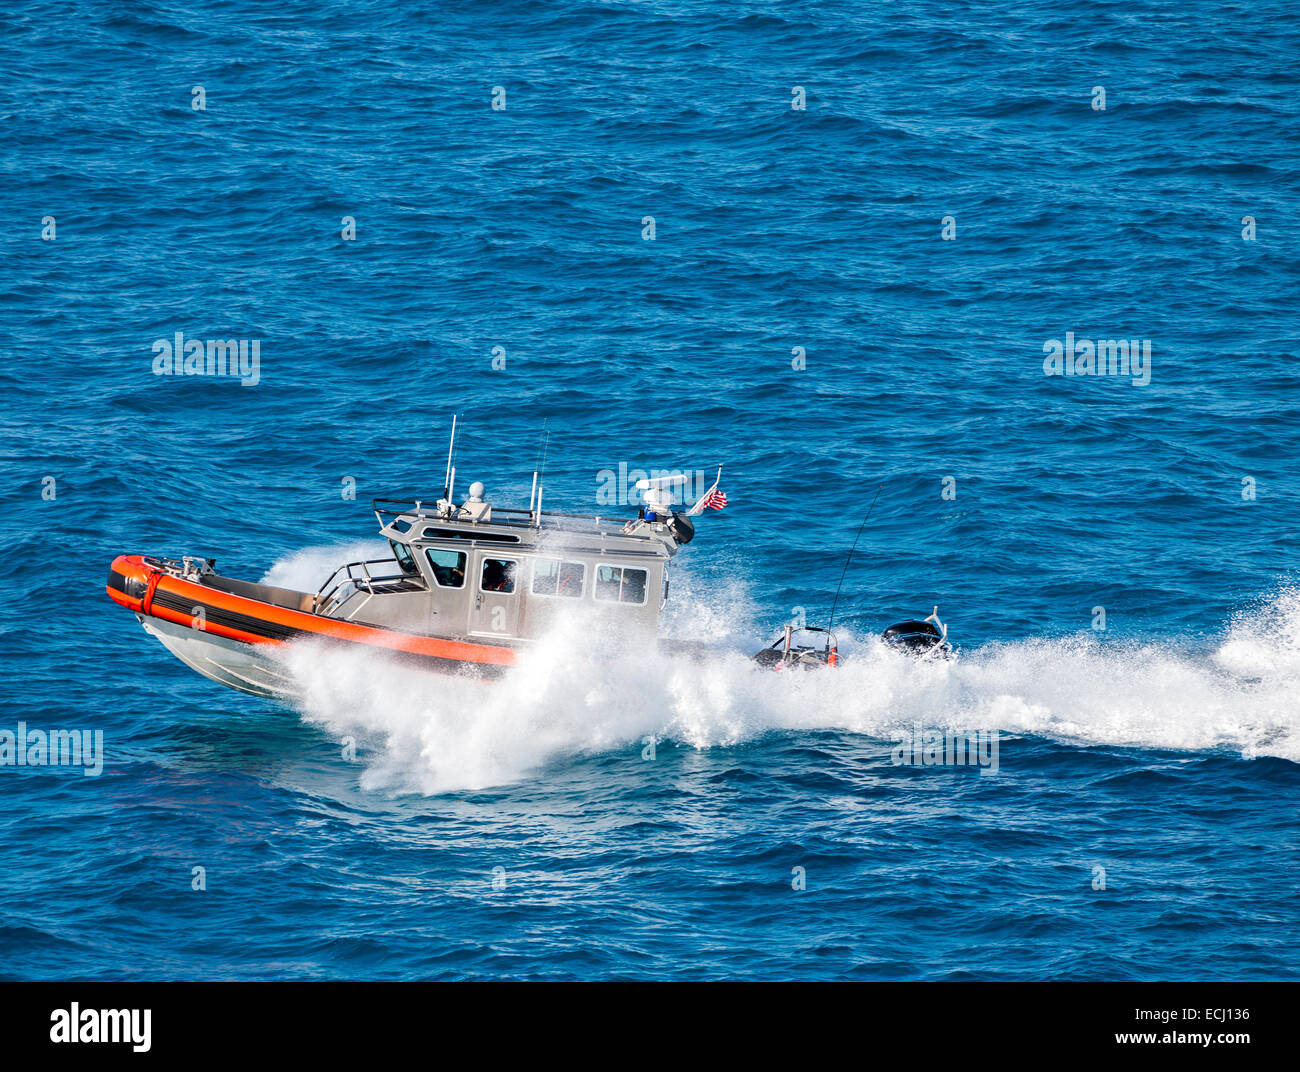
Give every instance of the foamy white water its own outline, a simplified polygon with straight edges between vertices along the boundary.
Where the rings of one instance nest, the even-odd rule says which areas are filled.
[[[733,647],[698,659],[641,651],[593,650],[590,629],[569,620],[532,648],[504,678],[492,682],[428,673],[368,651],[339,651],[304,642],[286,649],[283,658],[302,690],[298,705],[306,720],[358,742],[365,789],[429,793],[480,788],[519,780],[554,758],[639,745],[647,736],[703,748],[730,746],[773,731],[841,730],[887,741],[917,724],[937,730],[995,729],[1070,743],[1278,757],[1300,762],[1300,594],[1286,592],[1259,610],[1230,624],[1220,645],[1198,653],[1171,643],[1109,642],[1092,634],[994,644],[963,650],[955,662],[918,662],[867,638],[849,638],[850,659],[836,671],[778,674],[758,669],[747,658],[764,640],[751,624],[756,611],[741,589],[704,591],[675,571],[673,634],[720,637]],[[360,547],[304,550],[277,564],[267,575],[268,582],[313,588],[347,557],[383,553],[372,543]]]
[[[316,592],[339,566],[350,562],[380,559],[392,559],[392,553],[386,541],[381,539],[369,539],[340,545],[307,547],[286,556],[275,563],[260,580],[260,583],[306,592]],[[393,560],[393,571],[397,571],[397,563]]]

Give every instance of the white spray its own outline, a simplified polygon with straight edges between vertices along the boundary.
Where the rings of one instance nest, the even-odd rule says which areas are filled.
[[[965,648],[956,662],[917,661],[866,638],[845,638],[852,657],[838,670],[777,674],[758,668],[746,656],[761,644],[753,607],[741,589],[704,591],[677,566],[669,634],[719,636],[737,648],[700,659],[632,651],[592,650],[590,632],[579,619],[563,623],[536,644],[504,678],[491,682],[427,673],[367,651],[340,651],[302,642],[285,649],[284,660],[302,690],[298,705],[305,719],[339,736],[355,736],[365,765],[361,786],[376,791],[433,793],[481,788],[525,778],[550,760],[623,748],[639,751],[646,737],[703,748],[724,747],[777,731],[841,730],[888,742],[917,724],[939,731],[997,730],[1071,743],[1280,757],[1300,762],[1300,593],[1287,592],[1233,624],[1216,650],[1196,654],[1171,643],[1100,642],[1091,634]],[[280,562],[267,574],[266,582],[313,590],[340,559],[338,549],[313,549]],[[349,549],[357,555],[383,555],[374,543]]]

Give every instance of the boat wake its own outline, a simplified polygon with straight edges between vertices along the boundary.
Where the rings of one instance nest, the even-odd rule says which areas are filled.
[[[753,665],[748,656],[758,631],[743,590],[702,592],[677,570],[673,597],[683,605],[667,632],[721,638],[723,646],[705,658],[595,648],[581,621],[560,623],[500,681],[431,675],[372,653],[323,649],[312,643],[292,644],[281,655],[300,692],[295,704],[305,720],[357,743],[364,788],[374,791],[432,793],[478,789],[523,779],[551,759],[627,748],[636,758],[648,739],[703,748],[732,746],[772,732],[837,730],[892,743],[914,728],[955,734],[987,730],[1048,738],[1062,743],[1281,758],[1300,763],[1300,591],[1287,591],[1230,624],[1216,645],[1194,651],[1173,643],[1125,642],[1089,634],[965,647],[956,661],[915,661],[868,636],[846,639],[851,658],[839,669],[777,675]],[[272,569],[268,583],[309,584],[313,553],[301,552]],[[333,548],[320,556],[321,563],[338,559]]]

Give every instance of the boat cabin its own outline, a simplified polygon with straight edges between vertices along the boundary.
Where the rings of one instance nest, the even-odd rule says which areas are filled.
[[[423,635],[521,644],[544,634],[557,616],[568,610],[583,611],[619,634],[656,633],[659,613],[668,593],[667,562],[690,537],[690,521],[678,515],[645,511],[632,520],[547,512],[494,508],[483,500],[483,486],[475,482],[465,503],[377,500],[373,503],[381,534],[392,547],[393,559],[348,564],[336,572],[316,596],[317,614]]]

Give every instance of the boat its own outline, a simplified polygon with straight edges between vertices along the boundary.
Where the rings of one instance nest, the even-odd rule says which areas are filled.
[[[668,598],[670,561],[695,535],[695,518],[706,508],[726,505],[717,483],[686,510],[677,495],[690,478],[679,471],[637,481],[643,503],[632,518],[614,518],[543,510],[544,485],[535,471],[528,509],[498,507],[487,500],[482,482],[471,483],[464,501],[455,502],[454,424],[443,493],[428,499],[376,499],[370,504],[392,557],[344,563],[313,593],[235,578],[218,572],[212,557],[121,554],[111,564],[105,591],[114,602],[134,613],[142,627],[183,663],[215,682],[262,697],[291,698],[297,690],[279,655],[286,644],[307,640],[344,648],[382,653],[428,670],[489,680],[502,676],[564,616],[581,616],[588,636],[698,655],[701,646],[663,641],[658,638],[659,616]],[[771,668],[836,666],[840,656],[832,633],[822,648],[794,645],[787,629],[783,648],[757,661]]]
[[[304,639],[387,653],[427,669],[488,679],[502,675],[570,608],[588,613],[596,628],[627,641],[655,643],[659,614],[668,596],[670,559],[695,536],[693,518],[675,505],[671,487],[690,478],[673,476],[641,480],[645,503],[631,519],[543,511],[537,483],[528,510],[496,507],[486,500],[482,482],[470,484],[468,497],[457,505],[449,494],[433,501],[381,499],[371,501],[381,535],[390,544],[392,558],[344,563],[316,592],[297,591],[222,575],[211,558],[123,554],[113,560],[106,585],[109,598],[134,613],[143,627],[181,661],[213,681],[254,694],[277,698],[292,693],[294,687],[274,654],[275,646]]]

